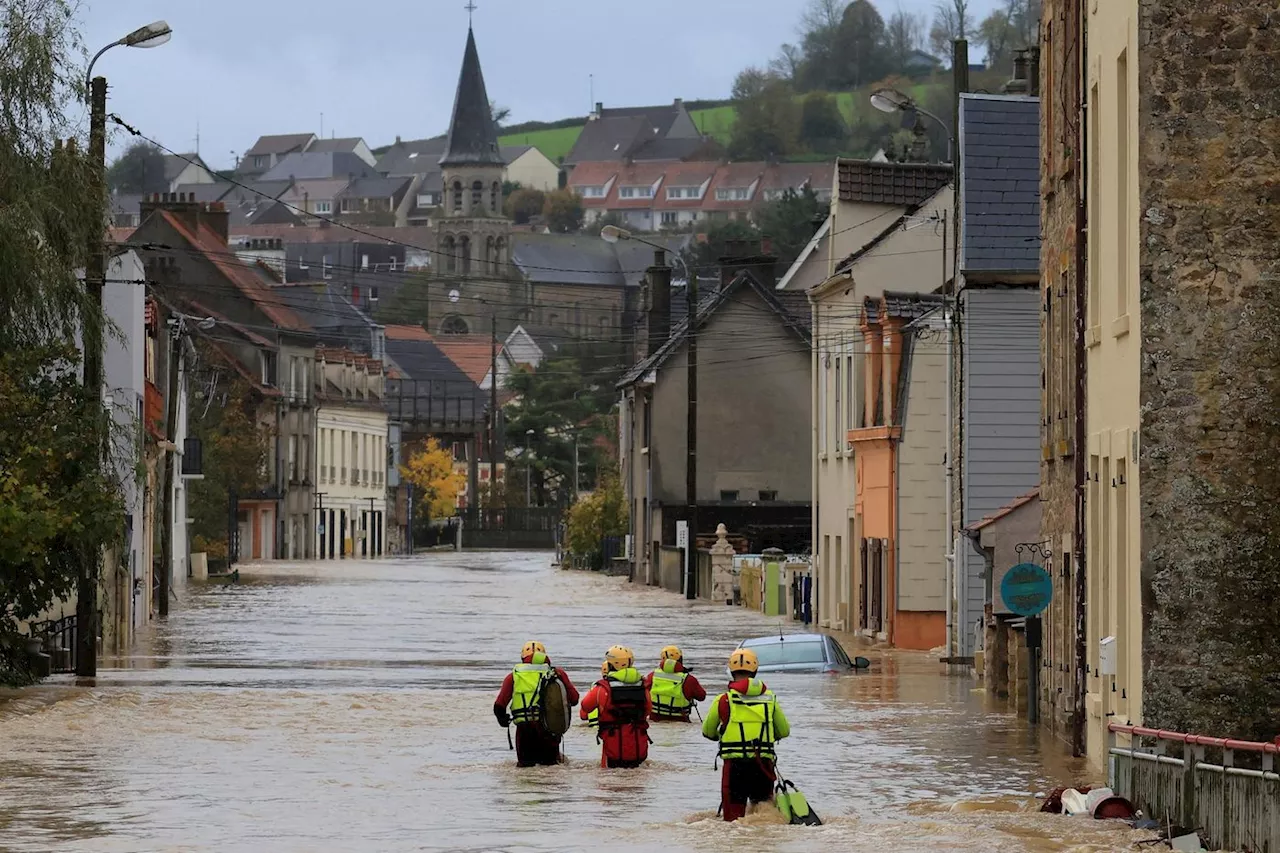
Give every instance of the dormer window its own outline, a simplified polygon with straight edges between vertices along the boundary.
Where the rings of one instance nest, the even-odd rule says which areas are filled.
[[[716,199],[720,201],[737,201],[748,200],[750,197],[750,187],[732,187],[730,188],[721,188],[716,190]]]

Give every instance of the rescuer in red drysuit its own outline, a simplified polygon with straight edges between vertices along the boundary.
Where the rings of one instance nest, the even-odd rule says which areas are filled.
[[[591,713],[598,709],[598,739],[602,745],[601,765],[610,768],[634,768],[644,763],[648,754],[648,717],[652,708],[643,680],[634,666],[634,656],[629,649],[615,645],[607,652],[605,664],[608,673],[587,692],[580,708],[580,718],[589,720]]]
[[[694,703],[705,700],[706,692],[695,677],[684,667],[682,652],[677,646],[670,645],[662,649],[657,669],[645,676],[644,682],[652,707],[650,719],[656,721],[677,721],[688,722]],[[659,687],[654,689],[655,679]]]
[[[561,761],[561,737],[546,730],[540,721],[541,681],[543,674],[554,672],[563,684],[571,707],[579,704],[579,693],[567,675],[561,668],[552,666],[542,643],[530,640],[522,649],[521,664],[505,677],[499,693],[495,700],[493,710],[499,725],[506,728],[513,720],[516,724],[515,747],[518,768],[539,765],[555,765]]]

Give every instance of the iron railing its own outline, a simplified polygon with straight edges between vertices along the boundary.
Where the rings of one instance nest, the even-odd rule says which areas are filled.
[[[40,640],[41,651],[49,656],[51,673],[75,673],[78,656],[78,640],[77,617],[73,614],[59,619],[32,624],[30,628],[31,636]]]
[[[1276,756],[1280,754],[1280,737],[1271,743],[1242,741],[1111,723],[1108,727],[1108,769],[1110,785],[1116,793],[1132,801],[1151,818],[1195,829],[1212,849],[1247,850],[1257,853],[1280,853],[1280,775],[1276,771]],[[1126,736],[1129,744],[1121,746],[1117,736]],[[1208,761],[1210,750],[1218,762]],[[1252,761],[1241,760],[1241,754],[1252,757]],[[1251,762],[1255,767],[1235,766]],[[1181,755],[1172,754],[1180,747]]]

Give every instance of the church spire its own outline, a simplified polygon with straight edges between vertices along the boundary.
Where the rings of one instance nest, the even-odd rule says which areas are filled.
[[[469,27],[466,46],[445,150],[439,162],[442,166],[463,165],[505,165],[499,149],[496,130],[492,117],[473,33]]]

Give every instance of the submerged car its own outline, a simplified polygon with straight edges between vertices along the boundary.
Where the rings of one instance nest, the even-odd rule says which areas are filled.
[[[840,672],[869,668],[870,661],[863,657],[851,658],[835,639],[823,634],[810,633],[801,634],[765,636],[743,640],[738,647],[751,649],[757,655],[760,672]]]

